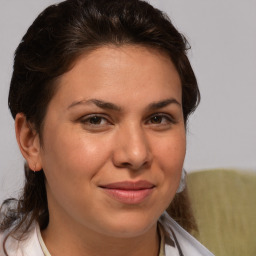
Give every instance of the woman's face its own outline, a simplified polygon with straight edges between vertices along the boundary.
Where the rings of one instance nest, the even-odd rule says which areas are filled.
[[[167,55],[156,50],[140,46],[105,46],[79,57],[72,69],[59,78],[57,92],[49,104],[43,130],[43,145],[40,152],[41,163],[46,176],[46,184],[50,216],[50,221],[61,220],[62,225],[78,226],[106,235],[130,237],[141,234],[154,225],[159,217],[172,201],[178,186],[185,154],[185,132],[182,108],[182,94],[180,78],[173,64]]]

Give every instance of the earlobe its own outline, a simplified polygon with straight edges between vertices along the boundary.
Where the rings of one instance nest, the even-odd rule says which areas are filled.
[[[42,169],[40,152],[41,151],[40,144],[39,135],[37,132],[27,120],[25,115],[22,113],[18,113],[16,116],[15,121],[15,125],[16,139],[19,146],[21,152],[23,156],[26,160],[28,164],[30,169],[34,171],[37,171]]]

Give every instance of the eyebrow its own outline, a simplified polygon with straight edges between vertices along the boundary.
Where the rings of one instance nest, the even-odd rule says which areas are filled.
[[[117,111],[121,111],[121,108],[118,106],[112,103],[103,101],[102,100],[94,99],[89,99],[91,100],[86,100],[76,101],[71,104],[68,108],[69,109],[75,106],[80,105],[84,105],[84,104],[86,105],[93,104],[99,107],[99,108],[113,110]]]
[[[75,106],[82,105],[86,105],[93,104],[100,108],[104,109],[113,110],[120,112],[122,109],[121,107],[109,102],[106,102],[102,100],[96,99],[89,99],[91,100],[86,100],[76,101],[69,105],[67,109],[69,109]],[[170,99],[167,99],[157,102],[150,103],[147,108],[149,110],[154,110],[158,109],[163,108],[171,104],[177,104],[178,106],[182,106],[181,105],[177,100],[173,98],[168,98]]]
[[[166,99],[158,102],[154,102],[150,104],[149,103],[148,109],[150,110],[154,110],[158,109],[163,108],[171,104],[177,104],[178,106],[182,106],[181,105],[177,100],[173,98],[168,98],[170,99]]]

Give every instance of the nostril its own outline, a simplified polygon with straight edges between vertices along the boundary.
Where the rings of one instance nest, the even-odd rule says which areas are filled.
[[[122,163],[123,168],[124,167],[128,167],[132,165],[128,162],[126,162]]]
[[[134,163],[136,162],[125,162],[121,163],[120,167],[125,168],[133,169],[134,170],[138,170],[143,168],[147,168],[149,165],[149,161],[144,161],[146,162],[141,163],[143,162]]]
[[[135,136],[135,131],[133,135],[131,138],[129,136],[129,141],[121,139],[117,141],[119,141],[114,149],[112,158],[114,166],[121,168],[125,168],[133,170],[140,170],[146,168],[148,168],[151,164],[152,160],[152,156],[150,148],[147,142],[148,141],[145,141],[143,136]]]

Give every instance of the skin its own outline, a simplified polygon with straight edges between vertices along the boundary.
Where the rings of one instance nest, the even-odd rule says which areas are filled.
[[[80,56],[72,69],[59,78],[57,92],[50,102],[44,122],[41,143],[38,135],[27,122],[23,114],[18,114],[16,118],[16,132],[19,146],[31,169],[36,170],[43,168],[46,176],[46,186],[48,199],[50,220],[48,227],[41,232],[47,247],[52,255],[151,255],[158,256],[159,238],[157,234],[157,220],[173,199],[178,187],[186,149],[186,139],[182,108],[182,94],[180,78],[168,55],[157,50],[139,46],[126,45],[120,47],[106,46]],[[152,193],[139,203],[123,203],[110,196],[102,189],[100,185],[123,181],[137,181],[145,180],[154,185]],[[112,104],[99,104],[100,100]]]

